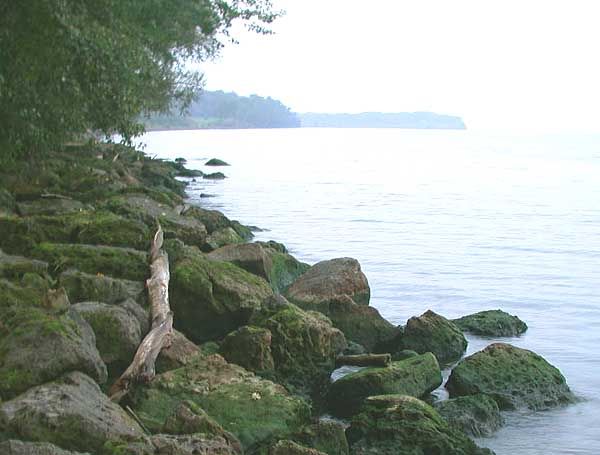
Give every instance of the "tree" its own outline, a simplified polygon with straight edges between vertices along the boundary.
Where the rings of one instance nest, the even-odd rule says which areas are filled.
[[[0,0],[0,155],[33,153],[58,145],[87,132],[99,132],[105,135],[119,134],[127,140],[142,132],[143,128],[137,119],[151,112],[166,112],[173,106],[187,106],[202,84],[202,75],[188,64],[209,59],[218,54],[234,21],[240,20],[249,28],[260,33],[268,33],[267,27],[280,13],[274,12],[269,0]]]

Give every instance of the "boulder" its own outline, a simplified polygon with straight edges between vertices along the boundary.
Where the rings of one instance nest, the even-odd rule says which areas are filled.
[[[233,263],[253,274],[262,277],[270,283],[274,292],[280,293],[284,291],[301,275],[309,268],[309,266],[296,260],[293,256],[270,247],[265,243],[251,243],[247,244],[234,244],[225,246],[217,249],[208,254],[209,258]]]
[[[220,229],[228,227],[232,227],[232,221],[227,218],[222,212],[215,210],[209,210],[194,206],[186,206],[182,212],[183,216],[194,219],[202,223],[206,228],[208,233],[211,234]]]
[[[451,426],[458,429],[471,436],[478,437],[489,437],[503,425],[504,421],[497,404],[492,398],[486,395],[480,394],[460,397],[437,402],[434,406],[437,411]]]
[[[238,366],[227,363],[219,354],[206,357],[199,357],[185,367],[157,375],[153,381],[145,385],[139,385],[131,394],[132,407],[147,428],[153,431],[160,431],[169,417],[182,401],[191,402],[203,409],[206,413],[227,431],[234,434],[241,442],[246,451],[275,438],[283,438],[309,422],[309,408],[303,400],[292,396],[281,386],[260,378]]]
[[[21,202],[17,203],[17,211],[21,216],[48,215],[60,215],[87,210],[91,207],[76,200],[61,198],[43,198],[30,201]]]
[[[73,244],[41,243],[34,248],[31,256],[48,262],[52,270],[61,271],[71,268],[75,268],[86,273],[108,275],[112,277],[138,281],[145,280],[149,273],[147,253],[127,248]]]
[[[154,450],[151,454],[162,455],[162,454],[177,455],[241,455],[242,452],[229,441],[222,437],[206,435],[201,433],[186,435],[168,435],[162,434],[150,436],[150,440]],[[145,455],[149,452],[141,452]],[[131,452],[123,452],[128,454]]]
[[[367,351],[388,352],[392,352],[396,350],[402,335],[401,329],[395,326],[381,316],[378,310],[372,307],[363,305],[358,305],[349,296],[342,296],[330,302],[329,307],[328,315],[335,327],[339,328],[345,335],[349,339],[363,346]]]
[[[180,332],[174,329],[171,338],[171,342],[169,346],[162,349],[157,359],[156,366],[156,372],[160,373],[180,368],[192,362],[195,357],[201,355],[202,353],[199,347],[188,339]]]
[[[226,162],[222,160],[215,158],[211,158],[213,159],[209,159],[205,164],[207,166],[228,166],[230,165]]]
[[[500,337],[511,337],[520,335],[526,331],[528,327],[525,323],[516,316],[511,315],[501,310],[487,310],[462,317],[452,321],[461,329],[479,336]]]
[[[75,302],[90,301],[98,301],[110,304],[115,304],[121,302],[130,298],[141,304],[145,304],[146,300],[146,293],[143,281],[133,281],[113,278],[99,274],[90,274],[71,269],[60,274],[58,282],[60,286],[65,288],[71,301]]]
[[[220,354],[228,361],[239,365],[253,372],[266,372],[274,370],[274,362],[271,350],[272,334],[268,329],[252,326],[244,326],[229,334],[223,341],[220,348]]]
[[[103,361],[104,361],[112,372],[119,376],[130,363],[142,339],[140,324],[136,317],[125,309],[117,306],[99,302],[79,302],[71,308],[83,317],[90,325],[94,331],[96,338],[96,345]]]
[[[348,443],[346,438],[344,426],[337,422],[323,420],[305,427],[292,438],[304,446],[316,449],[328,455],[349,455],[349,450]]]
[[[45,262],[31,259],[20,256],[14,256],[6,254],[0,249],[0,277],[11,279],[20,279],[27,273],[33,273],[41,275],[46,275],[48,270],[48,264]]]
[[[201,248],[203,251],[208,252],[215,250],[222,247],[226,245],[236,244],[240,244],[244,242],[244,239],[231,227],[226,227],[213,232],[214,233],[209,234]]]
[[[136,440],[144,437],[144,433],[137,423],[132,419],[117,405],[111,402],[92,379],[80,372],[72,372],[57,380],[33,388],[18,397],[0,404],[0,430],[14,438],[32,441],[42,441],[55,444],[65,449],[85,452],[102,453],[103,447],[107,441],[115,443]]]
[[[90,375],[99,383],[105,382],[107,378],[106,368],[95,345],[94,333],[86,322],[75,313],[59,314],[50,314],[39,308],[20,305],[1,309],[2,324],[0,332],[4,332],[0,338],[0,398],[9,399],[23,392],[29,388],[55,379],[67,372],[80,371]]]
[[[490,450],[480,448],[462,432],[450,426],[432,407],[420,400],[411,396],[395,395],[382,395],[368,398],[360,413],[352,418],[350,427],[346,431],[352,454],[360,455],[374,454],[389,455],[406,455],[427,454],[450,455],[494,455]]]
[[[248,323],[252,311],[260,306],[264,299],[273,294],[266,281],[230,263],[209,260],[203,254],[192,248],[184,248],[178,254],[175,263],[171,265],[170,297],[172,309],[177,316],[174,321],[175,327],[196,343],[218,339],[232,331]]]
[[[534,352],[503,343],[494,343],[484,349],[464,359],[454,368],[446,385],[451,397],[480,394],[490,395],[497,402],[500,409],[512,409],[527,408],[535,410],[545,409],[562,404],[573,402],[574,397],[560,371]]]
[[[207,234],[206,228],[202,222],[194,218],[182,216],[177,209],[163,203],[157,201],[148,195],[138,194],[125,194],[108,199],[104,204],[104,207],[113,212],[128,218],[139,221],[143,223],[150,228],[154,229],[157,219],[163,228],[166,237],[175,237],[190,245],[201,246],[205,242]]]
[[[320,313],[311,311],[304,311],[285,300],[282,296],[272,298],[266,302],[262,310],[255,312],[251,320],[252,324],[268,329],[272,336],[271,343],[271,350],[276,370],[279,376],[290,382],[303,386],[312,384],[329,376],[334,369],[336,356],[346,347],[346,341],[342,332],[332,326],[331,321]]]
[[[327,397],[330,409],[334,415],[343,417],[352,415],[357,412],[366,398],[370,396],[390,394],[398,394],[422,397],[430,393],[442,384],[442,375],[436,358],[430,352],[422,355],[404,360],[391,363],[389,367],[379,368],[367,368],[347,375],[332,383]]]
[[[226,178],[225,174],[224,174],[221,172],[214,172],[216,173],[212,173],[203,175],[204,180],[205,179],[214,180],[222,180]]]
[[[305,447],[293,441],[289,440],[280,440],[270,448],[269,455],[327,455],[326,453],[319,451],[315,449]]]
[[[329,303],[344,296],[350,297],[356,304],[368,305],[370,297],[370,288],[366,277],[362,271],[357,260],[350,258],[338,258],[317,263],[297,279],[287,291],[286,296],[292,302],[305,309],[316,310],[328,314]]]
[[[459,359],[467,348],[467,341],[462,332],[458,327],[447,319],[429,310],[418,317],[412,317],[407,321],[402,338],[402,345],[405,350],[413,350],[419,353],[432,352],[441,364],[446,364]]]
[[[7,455],[85,455],[80,452],[67,451],[49,443],[44,443],[28,442],[17,440],[9,440],[0,443],[0,454]]]

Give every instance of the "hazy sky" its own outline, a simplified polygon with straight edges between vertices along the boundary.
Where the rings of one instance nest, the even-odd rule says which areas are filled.
[[[260,36],[237,32],[240,44],[228,46],[217,61],[203,66],[207,79],[207,89],[233,91],[246,95],[254,93],[279,99],[297,112],[428,111],[461,115],[471,128],[574,129],[600,131],[600,0],[274,0],[275,7],[287,10],[287,14],[274,25],[275,36]]]

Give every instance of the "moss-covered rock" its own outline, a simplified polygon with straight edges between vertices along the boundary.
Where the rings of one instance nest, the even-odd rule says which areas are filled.
[[[126,300],[130,298],[141,304],[145,304],[146,300],[145,284],[141,281],[134,281],[118,279],[107,276],[96,274],[90,274],[71,269],[60,274],[58,281],[59,285],[65,288],[72,302],[93,301],[98,301],[113,304]]]
[[[204,180],[205,179],[214,180],[222,180],[226,178],[225,174],[221,172],[216,172],[212,173],[203,175]]]
[[[497,404],[492,398],[486,395],[478,394],[480,395],[470,395],[442,401],[435,403],[434,407],[443,418],[452,426],[460,430],[469,435],[476,437],[485,437],[490,436],[495,432],[503,425],[504,421]]]
[[[572,402],[574,398],[563,376],[560,371],[534,352],[503,343],[495,343],[461,361],[452,372],[446,386],[452,397],[484,393],[495,399],[501,409],[526,408],[537,410]]]
[[[340,416],[349,416],[357,412],[367,397],[376,395],[393,394],[398,394],[422,397],[434,390],[442,384],[442,376],[437,360],[430,352],[419,356],[391,363],[389,367],[379,368],[367,368],[347,375],[332,383],[328,396],[328,403],[333,414]]]
[[[244,239],[231,227],[226,227],[213,232],[214,233],[209,234],[201,248],[204,252],[209,252],[222,247],[226,245],[239,244],[243,243]]]
[[[171,338],[171,342],[169,346],[162,349],[157,359],[156,366],[156,372],[160,374],[164,372],[180,368],[189,364],[198,356],[202,355],[202,352],[199,347],[189,340],[180,332],[174,329]]]
[[[366,402],[360,413],[352,418],[351,425],[347,431],[352,454],[361,455],[373,454],[386,455],[419,455],[423,454],[450,455],[490,455],[494,453],[488,450],[480,448],[462,432],[451,427],[432,407],[416,398],[410,396],[392,395],[386,395],[378,397],[370,397]]]
[[[222,212],[215,210],[209,210],[194,206],[188,206],[182,212],[183,216],[197,220],[204,224],[209,234],[211,234],[216,231],[228,227],[232,227],[232,221],[225,216]]]
[[[329,305],[328,315],[335,327],[339,328],[345,335],[349,339],[365,347],[368,351],[387,352],[392,352],[396,350],[399,344],[402,333],[401,329],[395,326],[381,316],[378,310],[372,307],[363,305],[358,305],[349,296],[343,296],[330,302]]]
[[[25,274],[30,273],[41,275],[46,275],[48,268],[48,264],[42,261],[34,260],[20,256],[14,256],[6,254],[0,249],[0,278],[4,278],[16,280],[20,280]]]
[[[45,261],[49,263],[51,271],[59,273],[70,268],[75,268],[86,273],[108,275],[112,277],[142,281],[149,275],[149,269],[146,253],[128,248],[122,248],[103,246],[68,244],[41,243],[32,250],[32,256]]]
[[[527,331],[527,324],[521,320],[516,316],[511,315],[501,310],[487,310],[462,317],[453,321],[458,327],[465,331],[481,336],[500,337],[498,336],[507,337],[517,336]]]
[[[320,421],[302,428],[299,432],[294,435],[293,439],[304,446],[316,449],[328,455],[349,455],[349,450],[348,443],[345,434],[345,430],[342,424],[332,421]]]
[[[5,189],[0,188],[0,217],[9,216],[15,213],[15,200],[13,194]]]
[[[226,162],[220,159],[216,158],[211,158],[213,159],[209,159],[205,164],[207,166],[228,166],[230,165]]]
[[[404,349],[413,350],[419,353],[432,352],[436,357],[440,363],[445,364],[459,359],[467,348],[467,341],[462,332],[457,326],[447,319],[429,310],[418,317],[412,317],[407,321],[402,338],[402,344]]]
[[[49,442],[65,449],[103,454],[106,441],[115,443],[135,440],[144,438],[144,433],[137,423],[132,419],[117,405],[111,402],[92,379],[79,372],[73,372],[57,380],[33,388],[21,395],[0,405],[0,430],[14,438],[37,442]]]
[[[44,198],[29,201],[25,201],[17,203],[17,211],[22,216],[47,215],[62,215],[70,213],[90,210],[91,207],[76,200],[59,198]]]
[[[271,350],[272,335],[268,329],[252,326],[244,326],[229,334],[223,341],[220,347],[220,354],[228,361],[239,365],[253,372],[268,372],[274,370],[274,362]]]
[[[269,451],[269,455],[327,455],[327,454],[318,450],[311,448],[305,447],[293,441],[289,440],[280,440],[271,447]]]
[[[152,382],[134,390],[131,397],[133,409],[150,430],[159,431],[173,412],[182,401],[189,401],[200,407],[212,418],[227,431],[231,432],[239,439],[246,450],[276,438],[283,438],[309,422],[309,408],[303,400],[290,396],[284,388],[269,381],[261,379],[240,367],[226,362],[221,356],[200,357],[185,367],[158,375]]]
[[[81,371],[87,373],[100,383],[106,382],[107,372],[96,347],[94,335],[89,325],[75,314],[50,314],[38,307],[27,306],[27,302],[20,302],[14,306],[2,308],[0,312],[2,322],[0,326],[0,398],[9,399],[36,385],[53,380],[70,371]]]
[[[81,452],[66,451],[52,444],[43,442],[39,443],[21,441],[17,440],[9,440],[0,443],[0,454],[11,455],[85,455]]]
[[[253,310],[259,307],[264,299],[273,294],[266,281],[230,263],[209,260],[200,252],[192,248],[184,248],[176,254],[177,258],[171,266],[171,276],[170,289],[171,305],[176,316],[175,327],[196,343],[217,339],[242,326],[247,324]]]
[[[332,326],[331,322],[321,313],[303,310],[288,302],[282,296],[274,297],[266,302],[262,310],[256,312],[251,319],[251,323],[267,329],[272,334],[271,349],[277,374],[286,381],[300,386],[311,385],[328,377],[335,368],[335,358],[346,346],[346,341],[342,332]]]
[[[366,277],[362,271],[357,260],[350,258],[338,258],[317,263],[296,280],[286,293],[287,298],[292,302],[305,309],[316,310],[328,314],[328,307],[330,302],[345,296],[349,297],[358,304],[368,305],[370,297],[370,288]]]
[[[95,334],[97,347],[103,361],[107,365],[112,376],[119,376],[130,363],[142,339],[141,327],[136,317],[123,308],[117,306],[99,302],[79,302],[71,308],[84,318],[91,326]]]

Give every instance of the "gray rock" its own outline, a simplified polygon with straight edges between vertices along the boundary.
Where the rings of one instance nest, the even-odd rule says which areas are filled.
[[[137,423],[127,415],[123,409],[109,400],[91,378],[79,372],[73,372],[54,382],[47,383],[33,388],[18,397],[0,404],[0,429],[14,437],[25,440],[50,442],[68,450],[101,452],[106,442],[117,443],[143,439],[144,433]]]
[[[188,339],[180,332],[176,330],[173,330],[170,346],[162,349],[157,359],[156,366],[156,370],[157,374],[176,369],[188,365],[196,357],[202,354],[199,347]]]
[[[145,304],[146,298],[145,288],[143,282],[112,278],[111,277],[97,274],[90,274],[71,269],[64,272],[59,276],[59,285],[66,289],[70,299],[73,303],[84,301],[99,301],[111,304],[117,303],[130,298],[141,304]]]
[[[20,256],[15,256],[6,254],[0,250],[0,277],[12,279],[19,279],[27,273],[35,273],[41,275],[45,275],[48,271],[48,263],[41,261],[27,258]]]
[[[70,199],[54,198],[44,198],[31,201],[17,203],[17,210],[21,216],[50,215],[61,215],[90,209],[91,207],[78,201]]]
[[[0,443],[0,455],[84,455],[83,453],[64,450],[52,444],[46,443],[37,443],[14,440],[9,440]]]

